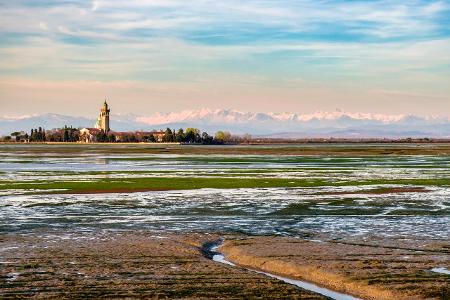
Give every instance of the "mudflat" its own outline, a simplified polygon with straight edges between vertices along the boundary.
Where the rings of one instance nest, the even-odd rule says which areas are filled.
[[[197,299],[228,298],[314,299],[326,299],[323,296],[291,286],[278,280],[238,268],[216,263],[202,255],[201,250],[203,242],[215,240],[218,236],[201,234],[179,235],[153,235],[146,233],[137,233],[72,236],[68,239],[64,239],[64,233],[58,233],[59,239],[36,237],[19,237],[12,235],[2,236],[0,243],[2,250],[2,258],[0,272],[0,294],[2,299],[17,298],[55,299],[130,298],[154,299],[175,298],[193,298]]]
[[[126,153],[131,154],[166,154],[207,155],[211,154],[226,155],[320,155],[343,156],[392,155],[450,155],[450,143],[331,143],[333,144],[319,143],[285,144],[263,145],[236,145],[214,146],[167,144],[91,144],[69,143],[38,143],[34,144],[0,144],[3,148],[12,147],[17,151],[22,151],[26,152],[31,150],[36,153],[51,153],[55,155],[60,154],[65,155],[71,153],[73,154],[91,152],[113,154],[117,153],[122,154]]]
[[[326,288],[365,299],[449,299],[450,186],[450,157],[447,144],[325,144],[230,146],[132,145],[34,145],[0,145],[0,295],[4,298],[221,298],[318,298],[322,296],[244,269],[247,267],[315,283]],[[225,265],[203,257],[202,245],[225,237],[222,253],[239,266]]]

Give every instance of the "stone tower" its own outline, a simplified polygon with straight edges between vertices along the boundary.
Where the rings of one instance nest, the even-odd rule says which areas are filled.
[[[107,133],[110,131],[110,127],[109,124],[110,124],[109,120],[109,116],[110,110],[106,101],[107,100],[105,100],[102,107],[99,118],[99,129],[103,130],[106,134]]]

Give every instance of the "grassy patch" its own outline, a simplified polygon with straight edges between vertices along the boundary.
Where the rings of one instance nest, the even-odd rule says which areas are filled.
[[[0,182],[0,190],[9,190],[13,189],[26,190],[34,190],[29,193],[93,193],[116,192],[133,192],[157,190],[186,190],[206,188],[226,189],[237,188],[246,188],[307,187],[334,186],[351,186],[392,184],[422,186],[450,186],[450,179],[410,179],[388,180],[346,181],[332,182],[320,179],[302,179],[280,178],[241,178],[219,177],[179,177],[175,178],[165,177],[151,177],[149,178],[136,178],[104,179],[96,181],[30,181]],[[45,190],[64,189],[65,191],[58,192]]]
[[[104,179],[106,180],[82,182],[65,181],[57,182],[47,182],[43,181],[27,182],[18,182],[10,183],[0,186],[0,190],[16,189],[29,190],[37,190],[32,193],[46,193],[45,190],[58,189],[65,189],[66,191],[57,192],[51,191],[48,193],[90,193],[113,192],[132,192],[156,190],[185,190],[207,188],[229,189],[230,188],[260,188],[283,187],[309,187],[322,186],[328,184],[320,180],[299,180],[272,178],[241,178],[237,179],[233,178],[191,178],[185,177],[177,178],[153,177],[151,178]]]

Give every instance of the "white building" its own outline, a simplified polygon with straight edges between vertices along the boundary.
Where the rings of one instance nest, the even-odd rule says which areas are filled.
[[[101,133],[102,131],[101,129],[95,128],[84,128],[80,130],[80,141],[88,143],[97,142],[97,134]]]

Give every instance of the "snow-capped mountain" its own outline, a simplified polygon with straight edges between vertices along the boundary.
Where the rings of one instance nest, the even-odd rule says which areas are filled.
[[[200,109],[171,113],[158,113],[148,116],[141,116],[133,114],[119,114],[111,116],[111,128],[118,131],[133,130],[149,130],[153,129],[197,127],[204,131],[213,132],[219,130],[227,130],[236,134],[249,133],[258,136],[267,136],[293,138],[310,137],[445,137],[450,137],[450,117],[423,117],[412,115],[391,115],[360,113],[348,113],[340,111],[330,112],[319,112],[312,114],[278,113],[255,113],[221,109],[214,110],[208,109]],[[21,130],[28,131],[39,126],[49,129],[66,125],[76,127],[92,127],[95,122],[94,118],[73,117],[55,114],[38,115],[13,117],[9,116],[0,117],[0,134],[8,134],[14,131]]]

